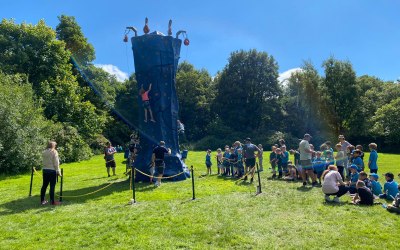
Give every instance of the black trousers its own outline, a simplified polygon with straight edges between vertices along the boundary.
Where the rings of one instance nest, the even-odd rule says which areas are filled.
[[[51,170],[43,169],[43,182],[41,190],[41,201],[43,201],[45,200],[45,196],[48,185],[50,184],[50,201],[53,202],[54,202],[54,198],[55,188],[56,183],[57,175],[55,170]]]
[[[337,195],[335,196],[340,197],[347,193],[349,191],[349,187],[341,185],[339,187],[339,191],[337,193],[327,194],[325,195]]]

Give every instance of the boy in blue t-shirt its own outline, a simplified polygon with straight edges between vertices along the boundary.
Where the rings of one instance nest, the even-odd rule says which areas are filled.
[[[224,174],[222,175],[227,176],[225,175],[230,175],[230,164],[229,160],[230,156],[230,151],[229,146],[225,146],[225,151],[222,158],[223,160]]]
[[[370,154],[368,164],[369,170],[370,168],[370,173],[377,173],[378,169],[377,161],[378,157],[377,148],[377,144],[375,143],[371,143],[369,144]]]
[[[379,195],[379,198],[383,198],[389,200],[394,200],[399,191],[397,182],[394,181],[394,177],[393,173],[389,172],[385,174],[386,184],[385,182],[384,187],[383,194]]]
[[[358,149],[357,149],[353,151],[353,157],[352,164],[356,165],[358,169],[357,171],[360,172],[364,170],[364,164],[360,156],[361,155],[361,151]]]
[[[319,151],[317,152],[316,153],[316,157],[313,161],[312,164],[314,171],[315,175],[316,174],[320,184],[321,184],[321,178],[322,174],[326,168],[326,165],[325,160],[323,160],[321,156],[323,154]]]
[[[286,175],[288,172],[289,153],[290,152],[286,151],[286,146],[285,145],[281,146],[281,148],[282,152],[281,150],[282,167],[283,173]]]
[[[349,189],[350,194],[355,194],[356,192],[356,184],[358,180],[359,177],[358,168],[356,165],[352,164],[349,168],[350,172],[350,176]]]
[[[382,194],[382,187],[380,183],[378,181],[379,175],[375,173],[371,173],[373,174],[370,174],[371,188],[372,193],[376,196],[378,196]]]
[[[211,175],[211,168],[212,164],[211,159],[211,151],[209,148],[207,151],[205,163],[207,168],[207,174],[210,175]]]

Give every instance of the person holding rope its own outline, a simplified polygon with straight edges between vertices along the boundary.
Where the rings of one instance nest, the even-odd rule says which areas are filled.
[[[112,148],[111,142],[108,141],[106,144],[106,148],[104,150],[104,154],[105,154],[104,158],[106,162],[106,166],[108,177],[110,177],[110,167],[112,168],[113,176],[117,175],[116,174],[115,172],[116,164],[114,157],[115,152],[116,154],[116,150],[113,146]]]
[[[317,184],[316,177],[314,174],[313,170],[312,161],[311,160],[313,151],[310,146],[309,142],[312,138],[310,134],[305,134],[303,138],[299,144],[300,162],[301,165],[303,169],[302,173],[303,185],[304,186],[308,185],[307,184],[306,174],[307,175],[312,178],[312,186],[316,186]]]
[[[161,185],[161,179],[164,173],[165,166],[164,157],[165,159],[165,154],[171,154],[171,149],[165,147],[165,143],[164,141],[160,141],[159,145],[155,148],[153,150],[152,158],[151,162],[151,166],[156,168],[156,171],[158,175],[157,178],[155,185],[157,187]]]
[[[246,181],[248,177],[246,176],[250,173],[248,172],[251,172],[251,177],[250,182],[253,182],[255,171],[256,158],[255,153],[257,150],[258,154],[261,154],[261,150],[255,145],[251,143],[251,139],[250,138],[246,138],[245,141],[245,143],[243,147],[243,152],[245,160],[245,169],[246,175],[243,180]]]
[[[59,205],[62,203],[55,201],[54,197],[56,181],[57,179],[57,175],[61,177],[61,172],[59,166],[59,160],[58,153],[56,149],[56,145],[57,145],[55,141],[49,141],[46,150],[44,150],[42,154],[43,164],[43,182],[41,190],[41,204],[45,206],[48,202],[45,200],[45,196],[48,185],[50,184],[50,199],[51,205]]]

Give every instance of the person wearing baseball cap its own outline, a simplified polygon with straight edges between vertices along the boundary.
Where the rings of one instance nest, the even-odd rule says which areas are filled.
[[[379,195],[379,198],[381,198],[389,200],[394,200],[394,198],[398,193],[399,192],[398,187],[398,183],[394,181],[394,174],[390,172],[388,172],[383,176],[385,176],[386,182],[384,185],[384,187],[383,194]]]
[[[378,181],[379,175],[375,173],[373,173],[369,175],[371,183],[371,189],[372,193],[376,196],[378,196],[382,194],[382,187],[380,183]]]
[[[302,172],[303,186],[306,186],[307,184],[306,178],[306,174],[311,177],[312,181],[312,186],[316,186],[318,184],[316,180],[316,177],[314,173],[312,164],[311,160],[313,151],[310,146],[309,141],[310,141],[312,137],[310,134],[306,133],[304,136],[303,140],[299,143],[300,163],[302,167],[303,171]]]
[[[251,139],[250,138],[246,138],[244,141],[245,143],[243,146],[243,155],[245,159],[245,171],[246,175],[251,169],[251,177],[250,182],[253,182],[253,180],[255,172],[255,163],[256,165],[255,153],[257,150],[258,154],[261,154],[261,150],[255,145],[251,143]],[[242,180],[246,181],[247,179],[247,174],[244,179]]]

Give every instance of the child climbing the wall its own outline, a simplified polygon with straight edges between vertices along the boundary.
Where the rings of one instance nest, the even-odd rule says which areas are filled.
[[[147,91],[145,90],[143,84],[142,86],[139,93],[141,95],[142,103],[144,110],[144,122],[147,122],[147,111],[149,111],[150,115],[150,120],[153,122],[155,122],[151,108],[150,103],[149,92],[151,91],[152,83],[150,83]]]

